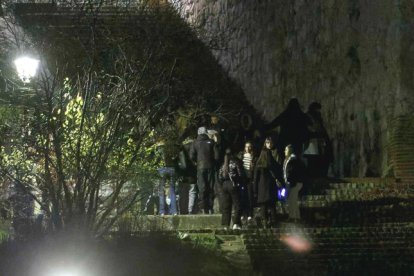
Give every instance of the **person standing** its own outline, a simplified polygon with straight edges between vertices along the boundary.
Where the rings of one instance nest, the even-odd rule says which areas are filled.
[[[176,193],[175,188],[175,184],[177,176],[177,171],[176,171],[178,155],[179,151],[179,146],[174,143],[175,142],[170,139],[159,143],[158,147],[161,154],[163,166],[158,169],[159,174],[161,177],[159,188],[159,214],[162,215],[169,214],[173,215],[177,215]],[[166,206],[166,198],[165,187],[168,180],[169,182],[169,186],[168,195],[170,199],[169,209],[167,213]]]
[[[185,188],[183,192],[188,193],[188,197],[184,193],[180,198],[182,198],[183,204],[182,210],[187,207],[188,210],[188,214],[195,214],[196,212],[197,189],[196,187],[197,171],[196,167],[192,161],[191,163],[190,156],[190,151],[194,140],[190,138],[186,138],[182,143],[182,148],[179,154],[179,161],[178,163]],[[187,200],[183,199],[189,199]]]
[[[256,219],[259,227],[262,225],[263,219],[267,227],[268,226],[274,225],[276,221],[276,211],[277,189],[277,184],[276,180],[283,180],[281,167],[274,159],[271,152],[272,141],[269,136],[265,141],[264,146],[257,161],[254,176],[254,183],[253,187],[254,197],[259,209],[259,215]]]
[[[290,221],[296,222],[300,220],[300,213],[298,201],[298,196],[299,192],[302,188],[305,177],[305,167],[302,161],[297,157],[295,153],[292,145],[287,145],[285,149],[285,158],[283,166],[283,175],[286,186],[288,190],[287,203],[287,207]]]
[[[224,159],[224,163],[220,169],[219,173],[219,177],[221,181],[222,185],[222,224],[226,230],[230,226],[230,222],[232,210],[234,207],[233,226],[233,230],[241,230],[241,213],[240,194],[240,190],[243,177],[243,173],[241,164],[240,160],[235,157],[232,153],[230,149],[227,149]]]
[[[215,146],[213,141],[208,137],[207,133],[207,129],[204,127],[200,127],[198,130],[198,134],[197,138],[193,143],[190,152],[190,156],[192,161],[196,163],[197,167],[197,177],[198,199],[199,210],[205,214],[213,214],[214,190],[214,168],[216,163],[218,159],[218,151]]]
[[[254,151],[252,142],[246,142],[244,147],[244,151],[239,153],[238,157],[242,162],[245,178],[242,184],[241,189],[241,197],[242,215],[247,217],[247,220],[250,221],[253,216],[254,201],[253,184],[253,179],[255,163],[257,158]]]

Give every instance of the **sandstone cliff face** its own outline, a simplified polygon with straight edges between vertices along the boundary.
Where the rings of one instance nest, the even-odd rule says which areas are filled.
[[[362,0],[259,0],[255,1],[247,0],[176,0],[174,5],[179,6],[182,17],[200,30],[200,37],[212,46],[213,54],[226,71],[243,89],[249,101],[270,121],[282,111],[291,97],[298,97],[305,112],[308,104],[317,100],[323,105],[322,112],[326,127],[333,141],[335,158],[333,174],[337,176],[385,176],[389,170],[389,158],[387,152],[388,139],[392,118],[412,112],[414,102],[413,66],[414,62],[413,8],[409,1],[385,0],[380,1]]]

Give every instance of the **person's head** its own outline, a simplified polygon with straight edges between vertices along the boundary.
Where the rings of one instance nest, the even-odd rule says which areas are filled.
[[[285,157],[286,157],[290,156],[293,152],[293,146],[291,145],[287,145],[285,148]]]
[[[203,134],[207,134],[207,130],[206,127],[202,126],[203,127],[199,127],[197,133],[199,135]]]
[[[264,148],[268,149],[270,149],[268,150],[273,149],[274,146],[273,141],[271,137],[267,137],[265,140],[264,144]]]
[[[215,125],[219,123],[219,117],[215,114],[211,114],[210,118],[212,126],[213,125]]]
[[[244,149],[245,153],[253,153],[253,146],[252,142],[249,141],[245,143],[245,145]]]

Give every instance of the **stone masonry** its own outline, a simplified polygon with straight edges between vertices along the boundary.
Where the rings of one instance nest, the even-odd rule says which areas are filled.
[[[333,173],[337,176],[384,176],[392,173],[387,147],[393,118],[412,113],[414,103],[412,53],[414,6],[410,1],[384,0],[379,1],[359,0],[313,0],[255,0],[173,0],[174,4],[180,12],[182,17],[195,27],[202,40],[211,47],[214,56],[231,77],[241,86],[250,102],[270,121],[284,109],[290,97],[297,96],[305,111],[312,100],[321,102],[325,124],[333,142],[335,158]]]

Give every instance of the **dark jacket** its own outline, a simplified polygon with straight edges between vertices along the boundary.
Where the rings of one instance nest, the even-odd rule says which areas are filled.
[[[190,153],[191,160],[197,164],[197,169],[213,169],[216,163],[219,158],[219,154],[218,150],[215,145],[214,141],[208,138],[207,134],[200,134],[194,142],[191,148]]]
[[[261,166],[257,163],[254,174],[253,187],[253,191],[254,195],[257,199],[257,203],[276,202],[277,196],[277,186],[276,179],[280,181],[282,180],[282,169],[280,165],[275,161],[271,155],[271,153],[268,149],[266,152],[270,161],[267,167]]]
[[[180,150],[180,146],[170,141],[168,141],[164,144],[159,146],[158,149],[160,151],[162,159],[164,162],[165,167],[170,167],[177,168],[178,162],[178,155]]]
[[[196,182],[196,178],[197,172],[196,167],[190,158],[190,153],[192,146],[193,142],[190,142],[183,145],[182,149],[179,154],[179,158],[178,163],[180,171],[180,174],[184,177],[186,181],[190,183],[194,183]]]
[[[228,180],[232,181],[236,185],[240,184],[243,180],[244,176],[243,169],[241,163],[241,161],[236,158],[231,158],[229,162],[229,168],[227,174],[225,172],[224,164],[220,167],[219,174],[219,179],[222,181],[228,181]]]
[[[284,181],[289,187],[293,187],[299,182],[304,182],[306,177],[306,169],[304,163],[294,155],[293,154],[286,158],[283,165],[283,169]]]

